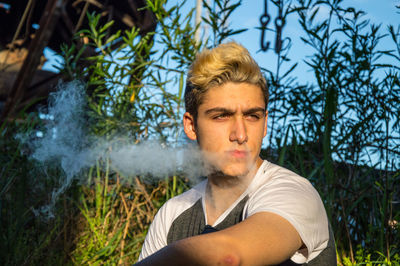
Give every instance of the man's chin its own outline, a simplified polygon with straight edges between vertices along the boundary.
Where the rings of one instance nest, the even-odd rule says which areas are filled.
[[[241,177],[245,176],[250,172],[251,168],[252,167],[247,165],[243,165],[241,166],[231,166],[223,167],[213,166],[214,167],[210,168],[210,172],[209,172],[211,176],[216,176],[235,177]]]
[[[205,166],[207,174],[210,175],[210,174],[215,175],[215,174],[236,177],[240,177],[245,176],[253,169],[256,164],[257,163],[249,158],[235,158],[233,159],[229,157],[220,158],[209,156],[205,162]]]

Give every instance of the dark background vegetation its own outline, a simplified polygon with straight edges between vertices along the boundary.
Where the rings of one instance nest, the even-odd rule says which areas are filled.
[[[321,194],[335,235],[339,263],[343,265],[366,264],[399,265],[400,222],[400,124],[399,120],[400,106],[400,25],[383,28],[364,19],[362,11],[350,8],[344,9],[340,0],[305,1],[298,0],[284,6],[283,17],[296,15],[303,31],[302,39],[313,52],[312,57],[304,58],[315,78],[307,84],[300,84],[291,73],[297,64],[286,57],[291,45],[286,46],[276,55],[279,62],[276,70],[264,69],[269,85],[271,97],[269,105],[269,146],[261,152],[264,158],[290,169],[309,179]],[[188,189],[187,179],[183,176],[175,175],[153,183],[145,182],[139,175],[129,182],[123,182],[121,173],[108,170],[109,161],[103,158],[80,174],[69,188],[57,199],[52,218],[44,217],[37,210],[49,202],[51,193],[60,183],[65,175],[57,164],[41,167],[30,156],[32,150],[14,136],[22,133],[32,135],[46,123],[37,112],[21,111],[11,119],[3,119],[0,129],[0,265],[129,264],[136,262],[147,229],[158,208],[168,199]],[[177,138],[182,110],[182,97],[186,70],[199,49],[214,46],[241,33],[243,29],[231,29],[224,22],[234,12],[240,12],[240,1],[218,0],[213,8],[207,7],[211,16],[204,22],[210,25],[211,39],[198,43],[194,40],[193,11],[187,14],[181,11],[183,3],[167,8],[164,1],[147,1],[149,10],[155,15],[158,24],[156,30],[143,34],[135,27],[125,31],[116,30],[106,17],[93,13],[87,14],[88,27],[76,33],[72,43],[61,46],[60,52],[64,59],[60,72],[64,81],[77,80],[85,81],[86,87],[88,129],[92,135],[112,139],[123,134],[129,135],[131,143],[140,143],[151,137],[168,142]],[[319,7],[329,8],[329,16],[322,20],[315,20]],[[392,49],[381,51],[378,45],[382,41],[389,42]],[[290,70],[282,74],[282,69]]]

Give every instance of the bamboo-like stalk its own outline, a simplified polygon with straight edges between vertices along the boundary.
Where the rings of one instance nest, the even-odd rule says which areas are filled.
[[[135,204],[136,202],[131,203],[131,208],[130,206],[129,212],[125,201],[124,195],[121,193],[120,192],[120,196],[123,202],[127,216],[126,220],[126,224],[123,233],[123,235],[120,247],[121,251],[120,252],[120,259],[118,264],[122,264],[123,263],[124,249],[125,245],[125,241],[128,231],[130,223],[131,218],[133,213],[133,211],[135,208]]]

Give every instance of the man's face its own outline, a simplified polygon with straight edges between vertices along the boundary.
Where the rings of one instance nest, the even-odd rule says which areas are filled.
[[[265,137],[267,128],[267,115],[262,90],[258,86],[246,83],[235,83],[229,82],[220,86],[214,87],[209,89],[204,96],[203,102],[198,108],[197,124],[195,125],[193,117],[189,113],[185,113],[184,118],[184,126],[187,136],[191,139],[197,141],[207,161],[215,170],[220,171],[226,175],[235,176],[245,176],[255,166],[259,166],[262,161],[259,155],[263,137]]]

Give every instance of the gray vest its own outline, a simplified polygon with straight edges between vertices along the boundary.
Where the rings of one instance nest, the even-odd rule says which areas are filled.
[[[175,219],[170,228],[167,237],[167,243],[168,245],[178,240],[208,232],[211,227],[205,224],[205,219],[201,199],[199,199],[193,206],[185,211]],[[301,265],[320,266],[337,266],[335,243],[333,234],[330,224],[329,226],[329,237],[328,246],[315,258],[309,262]],[[249,197],[245,196],[220,224],[214,227],[212,231],[222,230],[240,222],[241,222],[244,207]],[[293,262],[290,259],[280,264],[285,266],[294,265],[300,265]]]

